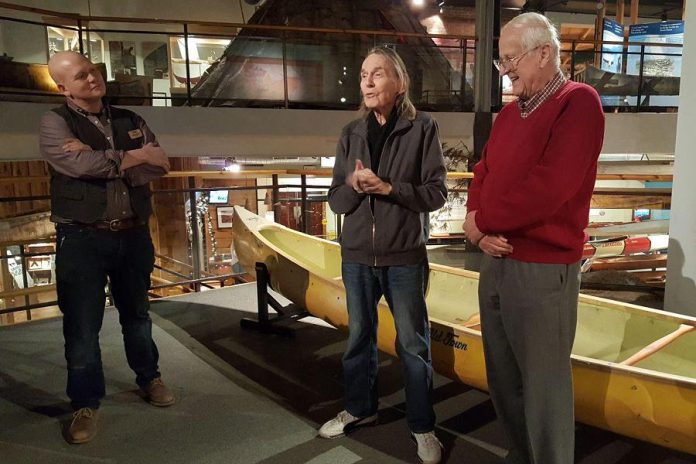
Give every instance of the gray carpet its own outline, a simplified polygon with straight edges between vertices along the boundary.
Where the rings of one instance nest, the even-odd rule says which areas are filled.
[[[154,335],[160,351],[162,376],[175,392],[179,403],[163,410],[150,406],[137,395],[132,375],[126,364],[115,310],[107,310],[101,340],[108,395],[101,408],[99,435],[92,443],[77,446],[66,444],[61,435],[61,423],[69,417],[69,408],[64,391],[65,374],[60,320],[41,321],[0,329],[0,463],[249,463],[286,464],[417,463],[405,421],[399,361],[389,356],[381,356],[380,379],[380,424],[359,430],[347,437],[331,441],[315,438],[315,428],[342,408],[341,358],[346,336],[312,319],[292,325],[295,335],[291,338],[240,329],[239,320],[255,309],[255,286],[251,284],[157,301],[153,305]],[[438,422],[438,434],[447,447],[445,463],[501,463],[505,443],[486,394],[437,376],[434,395]],[[695,458],[579,424],[577,434],[577,462],[587,464],[696,463]]]

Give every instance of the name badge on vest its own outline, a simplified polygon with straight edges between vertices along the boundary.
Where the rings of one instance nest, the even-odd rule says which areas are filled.
[[[143,134],[141,130],[139,129],[137,129],[128,131],[129,136],[132,140],[143,137]]]

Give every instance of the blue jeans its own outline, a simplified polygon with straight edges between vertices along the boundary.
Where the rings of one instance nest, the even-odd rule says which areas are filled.
[[[105,288],[108,277],[114,302],[119,314],[128,364],[136,374],[136,382],[140,387],[160,376],[158,369],[158,351],[151,334],[152,323],[148,313],[149,309],[148,291],[154,263],[154,250],[147,226],[116,232],[97,230],[71,225],[57,225],[56,271],[58,303],[63,316],[63,328],[68,374],[67,393],[75,410],[84,407],[97,408],[105,393],[105,384],[99,342],[99,334],[102,324],[105,305]]]
[[[428,274],[428,263],[416,265],[373,267],[361,264],[343,262],[342,267],[342,278],[345,286],[349,318],[349,332],[348,345],[343,358],[346,400],[346,410],[355,417],[364,417],[376,414],[378,407],[377,381],[378,373],[377,332],[377,303],[384,294],[393,315],[397,333],[397,351],[402,362],[405,382],[407,420],[412,433],[425,433],[434,430],[435,416],[432,405],[432,364],[430,348],[430,335],[425,298]]]

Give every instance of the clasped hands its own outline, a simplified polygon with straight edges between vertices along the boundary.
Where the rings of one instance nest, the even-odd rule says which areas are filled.
[[[464,232],[467,239],[477,246],[485,253],[491,256],[500,258],[513,252],[513,247],[509,244],[507,239],[502,234],[485,234],[481,232],[476,225],[475,218],[477,211],[472,211],[467,214],[463,227]]]
[[[390,195],[393,186],[389,183],[382,180],[370,169],[364,167],[361,160],[356,160],[355,169],[346,179],[346,183],[359,193],[386,195]]]

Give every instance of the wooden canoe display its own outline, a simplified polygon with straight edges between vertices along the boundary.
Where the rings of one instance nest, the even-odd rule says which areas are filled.
[[[576,418],[579,422],[696,455],[696,318],[655,310],[581,294],[578,312],[577,332],[572,357],[574,378]],[[335,243],[303,234],[266,220],[240,207],[235,207],[234,242],[237,256],[247,272],[253,273],[256,261],[265,263],[269,270],[272,287],[296,304],[341,330],[347,330],[348,318],[342,281],[340,247]],[[431,326],[433,363],[437,373],[485,391],[487,385],[478,312],[478,273],[431,264],[427,301]],[[379,306],[378,346],[385,352],[395,355],[395,332],[393,318],[383,299]]]

